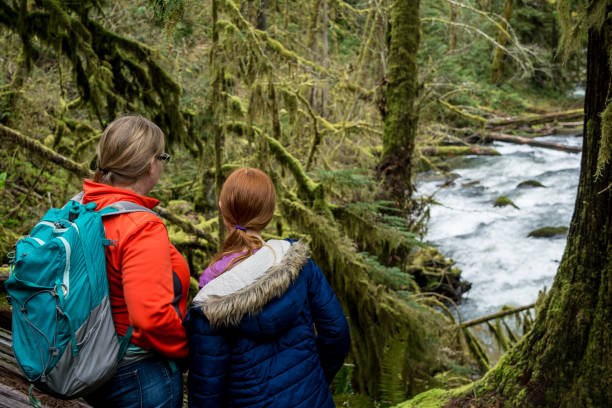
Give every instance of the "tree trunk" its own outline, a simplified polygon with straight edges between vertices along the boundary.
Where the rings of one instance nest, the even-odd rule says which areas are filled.
[[[603,169],[600,178],[594,178],[602,136],[601,115],[609,100],[608,91],[612,80],[609,63],[612,24],[608,18],[601,31],[591,28],[589,35],[587,65],[587,88],[585,102],[585,126],[580,180],[575,210],[571,224],[566,249],[551,291],[538,315],[534,328],[520,345],[507,356],[499,367],[488,375],[486,381],[497,388],[503,396],[512,402],[504,405],[531,407],[612,407],[612,189],[605,190],[612,181],[612,173],[610,163]]]
[[[259,30],[265,31],[267,28],[267,12],[268,4],[267,0],[260,0],[257,9],[256,28]]]
[[[386,113],[384,117],[383,148],[382,158],[378,168],[379,173],[383,179],[385,189],[391,200],[395,201],[399,207],[404,208],[414,189],[411,181],[412,171],[412,157],[418,126],[418,110],[416,104],[416,100],[418,96],[418,75],[417,56],[420,39],[420,0],[395,0],[391,16],[391,36],[389,56],[388,83],[386,93]]]
[[[456,48],[457,40],[457,32],[456,27],[454,24],[457,19],[457,3],[450,3],[450,15],[449,36],[449,51],[453,52]]]
[[[587,87],[585,101],[585,119],[580,179],[574,212],[571,223],[566,248],[551,290],[539,309],[533,328],[520,342],[503,357],[495,368],[471,387],[455,391],[431,390],[399,406],[403,408],[422,406],[439,407],[455,407],[588,408],[612,407],[612,187],[612,162],[598,167],[598,155],[601,148],[611,148],[612,138],[609,134],[602,135],[602,115],[611,101],[609,93],[612,77],[609,64],[612,47],[612,19],[608,17],[600,28],[596,27],[589,29],[587,65]],[[612,128],[606,123],[603,129],[609,133]],[[608,4],[606,13],[612,12],[612,5]]]
[[[493,83],[497,83],[501,80],[503,73],[503,61],[505,56],[505,52],[500,46],[496,47],[492,63],[492,74],[491,78]],[[504,30],[506,30],[513,12],[513,0],[506,0],[506,2],[503,11],[503,16],[505,20],[500,23]],[[505,32],[500,30],[498,37],[498,42],[503,48],[507,44],[508,38]]]

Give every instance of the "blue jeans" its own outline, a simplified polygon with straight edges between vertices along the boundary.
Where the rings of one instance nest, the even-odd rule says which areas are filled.
[[[119,368],[113,377],[99,389],[85,398],[87,402],[95,407],[140,408],[180,408],[183,404],[183,387],[181,370],[172,371],[166,359],[150,358],[148,359],[140,360],[126,366]]]

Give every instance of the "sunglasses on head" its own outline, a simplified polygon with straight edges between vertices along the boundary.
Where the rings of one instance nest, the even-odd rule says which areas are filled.
[[[167,153],[163,153],[157,156],[156,155],[156,160],[157,159],[165,163],[168,163],[170,160],[171,156]]]

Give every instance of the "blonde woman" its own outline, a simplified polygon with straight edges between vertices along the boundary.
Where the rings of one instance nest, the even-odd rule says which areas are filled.
[[[171,158],[164,150],[164,134],[157,125],[140,116],[124,116],[111,123],[104,131],[97,148],[98,168],[92,180],[84,180],[83,204],[93,202],[101,209],[119,201],[128,202],[143,206],[146,210],[104,218],[106,238],[115,242],[106,249],[106,263],[112,312],[117,334],[122,337],[133,330],[127,352],[113,378],[87,397],[89,404],[105,407],[182,407],[183,393],[181,375],[173,361],[188,356],[187,336],[181,322],[186,312],[189,281],[189,266],[169,240],[165,225],[155,213],[145,211],[156,206],[159,201],[147,196],[159,180],[164,164]]]

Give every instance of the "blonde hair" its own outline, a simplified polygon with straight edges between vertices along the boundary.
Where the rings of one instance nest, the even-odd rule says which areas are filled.
[[[97,168],[92,181],[112,184],[118,175],[119,178],[136,180],[146,173],[149,168],[151,158],[163,153],[165,146],[164,135],[161,129],[154,123],[139,115],[129,115],[116,119],[105,128],[97,147]]]

